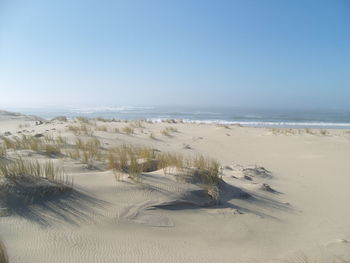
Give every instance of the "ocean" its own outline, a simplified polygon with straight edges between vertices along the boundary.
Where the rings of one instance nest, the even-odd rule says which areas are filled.
[[[189,107],[132,107],[128,106],[120,107],[110,107],[100,106],[102,107],[66,108],[12,108],[7,110],[19,112],[26,114],[35,115],[48,119],[58,116],[64,116],[71,118],[80,116],[87,117],[97,117],[133,120],[138,119],[157,121],[168,119],[173,119],[182,120],[186,122],[217,123],[222,124],[239,124],[243,126],[264,127],[317,128],[350,129],[350,110],[308,110],[274,109],[248,109],[231,107],[221,108]]]

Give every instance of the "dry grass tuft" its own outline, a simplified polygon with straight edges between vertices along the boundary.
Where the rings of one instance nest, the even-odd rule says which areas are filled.
[[[115,120],[114,119],[110,119],[99,117],[95,118],[96,121],[105,122],[114,122]]]
[[[139,182],[141,178],[140,176],[142,172],[148,172],[159,169],[158,168],[155,161],[156,158],[155,151],[152,149],[144,147],[139,147],[127,145],[122,145],[122,146],[111,148],[107,156],[107,162],[109,168],[114,170],[118,176],[122,173],[127,173],[133,179]]]
[[[172,133],[179,132],[176,128],[172,127],[167,127],[161,130],[161,134],[168,137],[172,137]]]
[[[162,131],[161,129],[161,134],[168,137],[172,137],[172,136],[168,130],[167,129],[163,129]]]
[[[153,140],[157,140],[157,139],[153,133],[150,133],[149,138]]]
[[[141,120],[135,120],[137,121],[133,121],[131,124],[133,127],[138,128],[145,128],[144,124],[143,126],[143,121]]]
[[[22,150],[26,149],[27,150],[31,150],[37,152],[39,152],[50,155],[57,155],[61,154],[61,148],[64,143],[66,143],[66,139],[60,136],[59,138],[55,139],[49,136],[45,136],[44,138],[38,138],[34,136],[29,136],[23,135],[20,137],[15,137],[12,139],[5,137],[2,138],[4,144],[7,149]]]
[[[321,129],[320,131],[320,135],[325,136],[329,135],[329,132],[327,130]]]
[[[7,263],[9,262],[7,253],[6,248],[1,240],[0,241],[0,263]]]
[[[80,122],[86,124],[90,124],[90,122],[89,118],[83,117],[77,117],[76,119]]]
[[[0,145],[0,158],[5,158],[7,155],[7,150],[5,146],[1,144]]]
[[[303,130],[298,129],[282,128],[273,128],[271,129],[273,133],[273,134],[278,135],[278,134],[289,135],[294,135],[298,132],[299,133]]]
[[[102,160],[101,144],[99,140],[96,138],[92,138],[87,140],[83,140],[79,138],[76,141],[75,145],[76,149],[72,152],[67,153],[71,158],[75,159],[79,159],[84,163],[88,163],[94,160]]]
[[[69,125],[68,127],[68,131],[72,132],[74,135],[79,136],[81,135],[92,136],[94,135],[93,130],[89,126],[82,124],[84,125],[77,126],[73,125]]]
[[[217,161],[203,156],[197,156],[193,158],[175,153],[161,153],[153,149],[146,147],[140,147],[129,145],[123,145],[112,149],[108,152],[107,159],[108,167],[116,172],[116,177],[119,181],[121,174],[125,173],[129,175],[129,177],[137,181],[141,181],[141,176],[143,172],[149,172],[161,169],[163,169],[164,174],[174,173],[178,178],[182,180],[200,184],[203,188],[207,190],[208,194],[215,200],[219,200],[219,190],[218,186],[221,176],[221,166]]]
[[[312,135],[316,135],[315,131],[308,128],[306,128],[305,131],[305,133]]]
[[[0,175],[15,180],[19,177],[31,176],[45,178],[51,181],[62,181],[66,178],[63,169],[54,166],[52,162],[50,161],[41,164],[38,160],[34,161],[24,160],[20,158],[10,162],[0,162]]]
[[[58,116],[54,118],[50,121],[55,121],[55,120],[63,122],[67,122],[68,120],[66,116]]]
[[[126,126],[122,128],[122,132],[123,132],[128,135],[134,134],[134,128],[130,125],[128,126]]]
[[[96,129],[98,131],[102,131],[107,132],[108,131],[108,127],[106,126],[97,126]]]

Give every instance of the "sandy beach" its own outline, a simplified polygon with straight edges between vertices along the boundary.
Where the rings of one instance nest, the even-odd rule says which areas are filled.
[[[282,262],[299,259],[305,256],[319,261],[350,259],[350,210],[348,205],[350,198],[350,177],[349,173],[350,155],[350,134],[349,130],[285,129],[257,128],[227,125],[183,123],[179,121],[167,121],[155,123],[143,121],[113,121],[102,119],[71,119],[59,118],[50,121],[2,112],[0,118],[0,133],[5,151],[0,161],[10,163],[17,159],[45,162],[50,161],[56,167],[63,168],[67,191],[49,192],[31,201],[28,194],[13,201],[3,189],[0,221],[0,237],[6,248],[10,262],[75,262],[222,262]],[[150,148],[158,154],[170,152],[186,158],[201,156],[215,160],[219,163],[220,178],[215,185],[217,192],[194,181],[178,180],[179,170],[171,167],[141,172],[136,181],[125,172],[117,172],[108,166],[107,151],[122,145]],[[56,142],[60,152],[13,148],[7,140],[23,139],[23,134],[27,137]],[[94,139],[102,156],[85,158],[73,155],[78,139],[84,142]]]

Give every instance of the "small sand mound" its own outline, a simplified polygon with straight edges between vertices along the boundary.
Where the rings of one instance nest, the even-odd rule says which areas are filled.
[[[26,205],[34,203],[40,200],[44,200],[45,198],[57,195],[71,190],[71,187],[59,182],[54,182],[42,177],[26,176],[21,176],[14,179],[4,177],[0,177],[0,207],[10,209],[12,205]]]
[[[243,168],[243,172],[245,176],[261,178],[271,178],[272,176],[271,172],[264,168],[265,167],[260,167],[254,166],[256,167],[251,167]]]
[[[265,183],[263,183],[260,188],[261,190],[272,193],[278,193],[277,191],[272,188],[271,187],[271,186]]]
[[[134,204],[126,207],[119,212],[118,217],[119,220],[126,221],[153,226],[166,227],[173,226],[174,224],[171,219],[162,215],[157,212],[157,209],[174,210],[179,210],[205,208],[214,207],[218,204],[223,204],[235,198],[240,199],[245,199],[250,197],[250,195],[238,188],[228,184],[222,180],[220,180],[217,186],[220,194],[219,200],[215,200],[208,194],[208,190],[203,188],[203,187],[200,183],[191,181],[179,181],[177,177],[173,175],[164,175],[160,173],[142,174],[142,188],[146,193],[151,193],[148,200],[140,204]]]

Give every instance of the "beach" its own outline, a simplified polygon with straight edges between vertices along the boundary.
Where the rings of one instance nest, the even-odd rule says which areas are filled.
[[[10,140],[28,138],[41,138],[59,145],[61,149],[52,152],[40,150],[36,151],[29,147],[11,146],[11,140],[1,160],[10,162],[20,157],[26,160],[44,162],[49,161],[64,170],[64,184],[69,184],[70,190],[46,195],[24,205],[22,201],[3,203],[1,208],[0,227],[0,237],[5,245],[10,262],[220,262],[284,262],[305,257],[322,261],[350,259],[350,225],[349,192],[350,134],[349,129],[331,129],[243,127],[239,125],[216,123],[195,123],[172,120],[148,121],[75,118],[59,118],[47,120],[31,116],[15,115],[3,112],[0,119],[0,135]],[[220,175],[214,186],[178,178],[178,172],[185,170],[171,167],[140,172],[135,178],[126,172],[117,172],[108,165],[108,153],[112,148],[124,146],[149,148],[158,155],[171,153],[185,160],[202,156],[218,162]],[[96,143],[100,155],[86,158],[74,155],[78,138],[83,145],[91,140]],[[137,158],[137,163],[143,162],[143,158]]]

